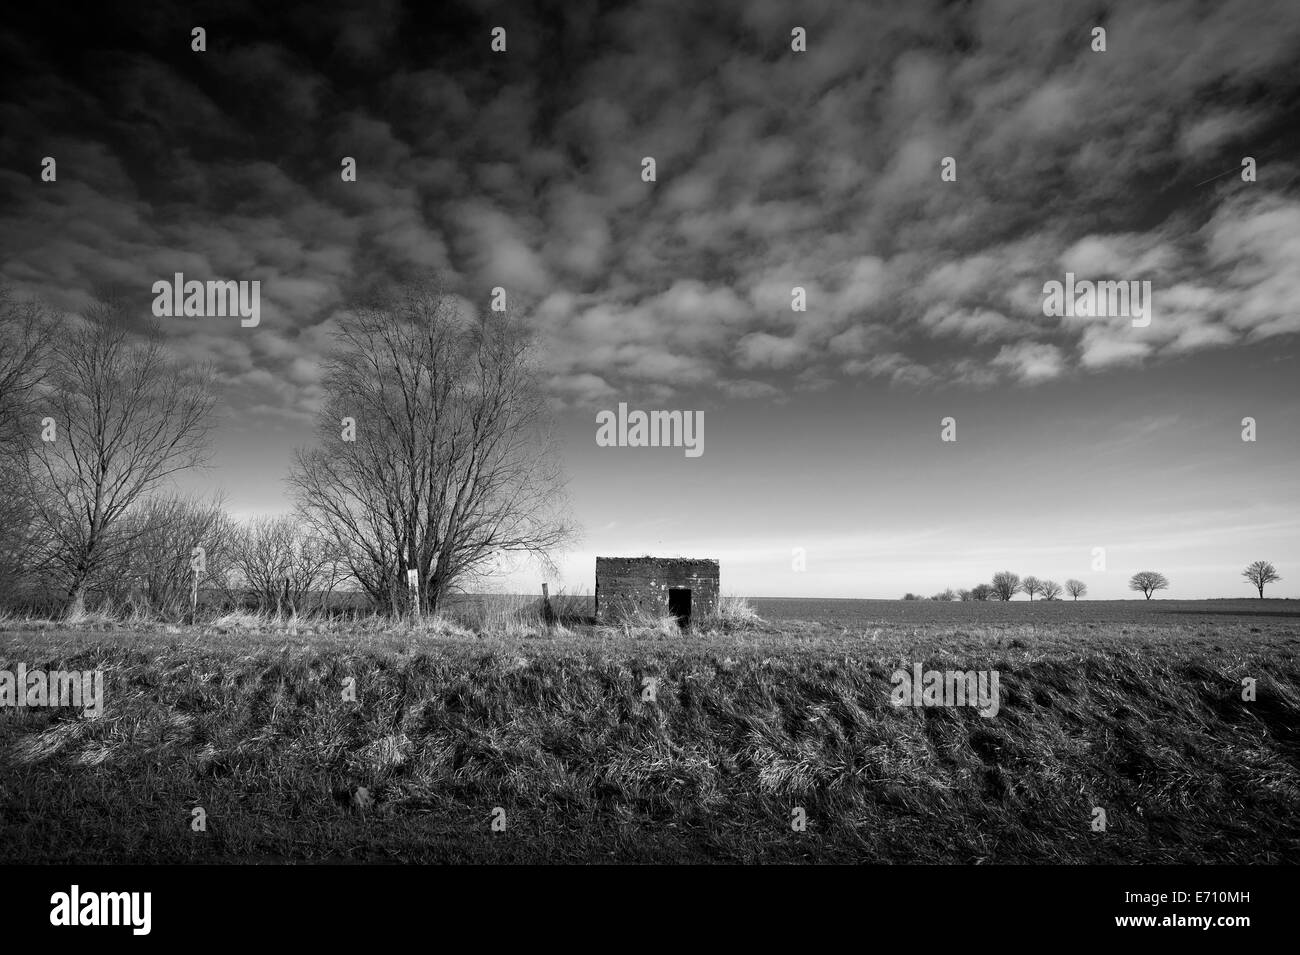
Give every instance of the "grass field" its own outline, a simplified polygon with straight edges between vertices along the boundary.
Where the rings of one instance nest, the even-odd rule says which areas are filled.
[[[753,600],[765,622],[728,631],[678,635],[662,628],[493,632],[263,627],[40,629],[13,620],[0,629],[0,668],[104,670],[107,701],[99,719],[58,708],[0,708],[0,862],[672,862],[1300,862],[1300,601],[973,603]],[[890,674],[919,662],[925,669],[998,670],[1002,707],[992,719],[965,707],[893,707]],[[1255,679],[1257,699],[1243,702],[1241,680]],[[1106,831],[1093,831],[1094,807],[1106,810]],[[191,828],[196,806],[206,813],[206,832]],[[647,677],[657,681],[654,702],[641,699]],[[806,831],[790,825],[796,807],[806,813]],[[347,679],[355,679],[355,702],[343,698]]]

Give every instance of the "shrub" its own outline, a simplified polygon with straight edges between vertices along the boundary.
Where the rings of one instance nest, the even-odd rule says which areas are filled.
[[[712,629],[717,629],[727,632],[751,628],[761,624],[762,620],[756,611],[743,596],[732,594],[722,594],[719,598],[716,610],[706,618],[705,625]]]

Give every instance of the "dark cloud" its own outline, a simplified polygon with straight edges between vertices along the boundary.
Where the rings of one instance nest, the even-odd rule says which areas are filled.
[[[914,388],[936,381],[1025,384],[1300,332],[1300,168],[1296,162],[1300,13],[1292,2],[1126,4],[1097,17],[1077,4],[1037,2],[905,5],[736,3],[695,10],[681,4],[498,6],[161,5],[144,17],[113,9],[70,24],[37,9],[0,27],[5,86],[0,162],[3,277],[12,285],[77,309],[104,282],[142,291],[170,274],[262,280],[266,318],[257,330],[176,324],[168,331],[188,356],[216,361],[237,404],[301,415],[315,397],[313,365],[346,301],[378,284],[437,273],[475,309],[498,284],[531,309],[543,341],[546,378],[557,401],[587,403],[630,389],[669,395],[686,389],[760,400],[867,376]],[[1040,287],[1068,269],[1152,281],[1158,316],[1149,329],[1044,319]],[[1244,184],[1234,172],[1244,154],[1259,159],[1259,182]],[[59,159],[58,184],[38,182],[41,156]],[[208,29],[208,53],[189,51],[191,27]],[[807,27],[808,53],[790,52],[791,27]],[[490,29],[507,28],[509,52],[490,53]],[[356,157],[359,182],[339,181],[341,157]],[[942,157],[957,159],[958,182],[939,182]],[[657,159],[658,183],[641,182],[641,157]],[[1107,28],[1108,52],[1091,52],[1090,29]],[[808,312],[791,312],[791,287],[807,289]]]

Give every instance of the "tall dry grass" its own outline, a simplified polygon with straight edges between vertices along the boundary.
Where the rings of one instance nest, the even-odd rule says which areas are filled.
[[[1300,668],[1287,631],[1250,621],[1250,627],[1198,636],[1179,628],[1133,635],[1077,631],[959,632],[899,626],[849,634],[759,631],[632,639],[604,628],[511,641],[451,629],[434,647],[423,635],[382,631],[266,639],[265,634],[6,634],[0,641],[0,670],[18,662],[105,671],[107,698],[102,719],[36,707],[0,715],[0,818],[7,820],[2,861],[171,862],[361,859],[380,861],[821,861],[1250,863],[1300,860]],[[916,660],[928,668],[990,668],[1001,672],[1001,710],[993,720],[968,710],[891,707],[891,672]],[[495,806],[508,813],[508,837],[489,828]],[[189,829],[194,806],[207,810],[208,833]],[[1255,702],[1241,700],[1242,675],[1258,680]],[[1108,831],[1092,832],[1093,807],[1107,809]],[[793,808],[807,812],[807,831],[791,831]],[[362,811],[354,798],[363,786],[375,801]]]

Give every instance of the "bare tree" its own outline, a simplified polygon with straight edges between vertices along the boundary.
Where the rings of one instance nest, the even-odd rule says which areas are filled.
[[[51,393],[42,400],[57,429],[54,439],[36,444],[34,475],[42,528],[51,545],[46,559],[65,584],[67,611],[76,612],[83,606],[87,587],[102,566],[120,556],[144,526],[129,527],[123,519],[135,503],[179,472],[203,462],[213,401],[211,371],[182,368],[169,359],[155,325],[147,325],[139,336],[132,334],[117,304],[97,305],[79,325],[62,330],[52,346]]]
[[[1020,589],[1029,596],[1030,601],[1032,602],[1036,594],[1042,591],[1044,583],[1034,576],[1030,575],[1024,578],[1020,585]]]
[[[202,548],[201,570],[197,572],[199,589],[226,590],[233,526],[219,499],[207,502],[174,495],[161,495],[148,498],[121,520],[120,535],[131,541],[130,547],[115,552],[115,560],[105,560],[99,573],[101,590],[118,603],[144,606],[168,616],[179,617],[188,611],[191,589],[195,582],[196,548]]]
[[[981,583],[974,586],[970,592],[972,601],[987,601],[991,599],[993,595],[993,588],[987,584]]]
[[[1068,579],[1065,585],[1066,591],[1071,595],[1072,599],[1076,600],[1087,594],[1087,585],[1083,582],[1076,579]]]
[[[962,589],[958,591],[958,599],[963,602],[968,602],[974,599],[972,591],[968,589]]]
[[[29,451],[38,433],[39,423],[31,418],[38,389],[46,375],[51,327],[50,315],[38,303],[17,301],[7,287],[0,286],[0,463],[11,463],[13,458]]]
[[[1010,601],[1015,594],[1021,590],[1021,581],[1018,575],[1009,571],[1003,571],[995,574],[990,587],[992,595],[1003,601]]]
[[[1282,579],[1270,562],[1260,560],[1252,563],[1242,572],[1242,576],[1246,578],[1258,590],[1260,598],[1263,599],[1263,591],[1266,584],[1279,581]]]
[[[1063,591],[1062,586],[1053,580],[1048,579],[1041,581],[1041,590],[1044,600],[1053,601],[1059,598]]]
[[[398,612],[406,607],[406,571],[415,570],[421,610],[432,611],[457,582],[489,570],[504,554],[527,554],[547,562],[552,551],[571,538],[574,530],[563,513],[563,484],[530,357],[530,342],[521,322],[510,313],[486,313],[475,321],[463,318],[452,299],[433,290],[411,290],[399,302],[358,308],[342,324],[324,381],[327,398],[318,428],[319,446],[298,453],[291,479],[305,517],[336,542],[356,580],[375,601]],[[355,424],[354,440],[348,440],[348,421]]]
[[[942,592],[938,593],[929,598],[933,601],[952,601],[957,599],[957,595],[951,588],[947,588]]]
[[[286,606],[291,614],[306,608],[312,594],[319,591],[329,592],[338,584],[340,557],[332,541],[293,516],[257,519],[239,528],[233,548],[232,563],[244,586],[263,611],[273,608],[278,617]]]
[[[1161,573],[1150,571],[1143,571],[1134,574],[1130,579],[1129,586],[1131,590],[1142,592],[1148,601],[1156,590],[1168,589],[1169,581]]]
[[[16,595],[25,579],[38,545],[35,524],[36,511],[27,476],[30,467],[32,450],[40,428],[40,418],[35,414],[37,397],[46,373],[52,319],[43,307],[35,302],[17,300],[7,287],[0,286],[0,489],[0,593],[7,596]]]

